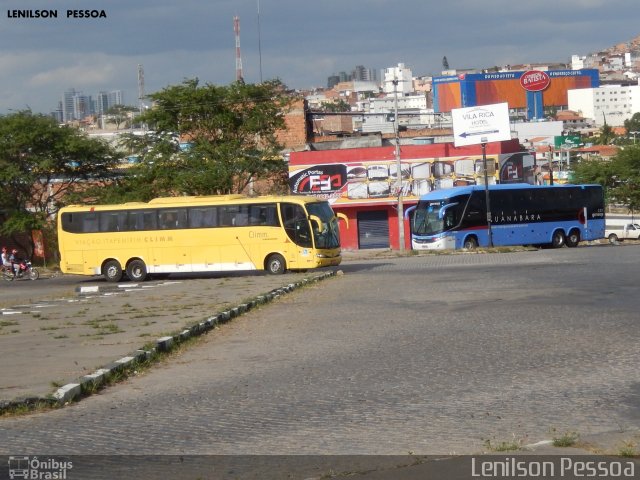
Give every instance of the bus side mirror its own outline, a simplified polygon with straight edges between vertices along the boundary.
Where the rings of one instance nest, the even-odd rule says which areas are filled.
[[[440,208],[438,212],[438,217],[439,219],[443,219],[446,211],[449,208],[458,205],[458,202],[454,202],[445,205]]]
[[[345,224],[346,222],[347,230],[349,227],[349,222],[348,218],[345,214],[341,213],[336,213],[336,216],[340,219],[344,220]]]
[[[318,231],[321,232],[324,230],[324,226],[322,221],[318,216],[314,215],[309,215],[309,220],[313,222],[317,225]]]

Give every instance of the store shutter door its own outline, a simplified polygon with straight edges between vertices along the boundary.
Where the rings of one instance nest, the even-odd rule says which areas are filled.
[[[389,225],[387,211],[364,211],[357,214],[359,245],[359,249],[385,248],[389,248]]]

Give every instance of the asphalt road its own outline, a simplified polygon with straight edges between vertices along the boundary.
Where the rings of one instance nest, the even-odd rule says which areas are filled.
[[[0,419],[0,452],[8,454],[236,454],[428,454],[473,453],[501,442],[533,443],[550,437],[552,431],[589,435],[615,431],[631,432],[640,425],[638,326],[638,245],[600,246],[499,254],[434,255],[347,261],[340,267],[345,273],[294,293],[239,318],[202,338],[198,344],[143,374],[64,409],[22,417]]]

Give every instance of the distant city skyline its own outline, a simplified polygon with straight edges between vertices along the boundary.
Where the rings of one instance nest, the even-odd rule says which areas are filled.
[[[92,18],[66,18],[64,11],[56,18],[17,18],[5,12],[26,8],[23,2],[8,0],[0,18],[0,40],[5,47],[0,55],[0,113],[30,108],[36,112],[47,113],[56,109],[59,94],[72,87],[86,93],[121,89],[129,102],[136,103],[138,65],[144,65],[146,94],[195,77],[204,83],[227,84],[235,80],[236,54],[233,17],[239,16],[243,77],[249,84],[278,77],[292,89],[326,88],[328,76],[360,65],[378,71],[404,62],[417,76],[438,75],[442,69],[442,58],[446,56],[451,69],[477,69],[529,63],[568,63],[572,54],[585,55],[632,39],[639,34],[640,14],[636,0],[581,0],[522,2],[507,0],[460,0],[438,3],[410,0],[400,3],[388,0],[342,2],[327,0],[320,6],[296,0],[258,0],[250,0],[203,2],[199,0],[139,0],[133,3],[123,0],[112,0],[106,4],[92,0],[83,1],[82,8],[104,10],[105,15]]]

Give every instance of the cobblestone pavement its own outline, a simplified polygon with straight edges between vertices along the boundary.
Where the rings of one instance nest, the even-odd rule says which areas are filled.
[[[53,393],[57,386],[76,381],[80,377],[119,359],[165,335],[172,335],[221,311],[235,306],[249,299],[287,285],[318,276],[318,271],[307,274],[294,273],[278,276],[255,274],[199,277],[195,276],[177,275],[166,281],[150,281],[138,284],[128,282],[109,284],[101,280],[86,281],[86,277],[72,276],[78,280],[78,286],[66,284],[43,292],[44,281],[11,284],[3,290],[0,311],[0,350],[2,357],[2,375],[0,379],[0,400],[13,400],[26,397],[42,397]],[[20,296],[6,295],[19,290]]]
[[[640,416],[638,393],[637,263],[639,247],[597,247],[488,255],[418,256],[348,261],[341,267],[345,274],[295,292],[226,324],[162,365],[70,407],[46,413],[1,420],[0,452],[44,452],[63,454],[408,454],[476,453],[507,443],[525,445],[576,431],[583,442],[608,436],[607,450],[612,452],[623,442],[636,442]],[[584,450],[602,448],[582,443]]]

